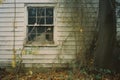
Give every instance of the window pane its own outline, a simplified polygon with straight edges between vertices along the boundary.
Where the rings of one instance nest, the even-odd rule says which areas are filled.
[[[37,23],[40,24],[45,24],[45,18],[38,18]]]
[[[28,27],[28,32],[29,34],[34,33],[36,33],[36,27],[32,26]]]
[[[51,33],[47,34],[46,35],[46,40],[49,41],[53,41],[53,34]]]
[[[35,39],[36,35],[36,27],[32,26],[34,27],[30,26],[32,27],[28,27],[28,39],[29,41],[33,41]]]
[[[53,16],[53,8],[46,8],[46,16]]]
[[[45,9],[43,8],[38,8],[37,11],[37,16],[45,16]]]
[[[53,17],[47,17],[46,20],[46,24],[53,24]]]
[[[28,17],[32,16],[36,16],[36,8],[29,7],[28,10]]]
[[[49,41],[53,41],[53,26],[47,26],[46,29],[46,40]]]
[[[28,26],[28,43],[33,44],[39,44],[37,45],[42,44],[52,44],[53,42],[53,26]]]
[[[43,26],[41,26],[37,28],[37,32],[40,33],[46,32],[45,31],[45,27]]]
[[[32,35],[28,36],[28,40],[31,41],[33,41],[35,39],[36,35],[34,34],[30,34]]]
[[[47,26],[50,24],[50,25],[54,23],[53,19],[54,19],[53,15],[54,15],[53,7],[28,7],[28,43],[33,44],[39,44],[37,45],[41,44],[40,45],[44,44],[42,45],[47,44],[52,44],[53,42],[53,28],[55,27],[51,26]],[[34,25],[34,24],[38,24],[38,25]],[[39,24],[41,26],[38,26]],[[31,26],[32,25],[34,26]]]
[[[36,22],[36,18],[28,18],[28,24],[35,24]]]
[[[47,27],[46,28],[46,32],[53,32],[53,26],[49,26]]]

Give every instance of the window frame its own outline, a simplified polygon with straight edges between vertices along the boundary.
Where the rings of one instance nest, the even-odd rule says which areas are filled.
[[[25,16],[25,21],[26,33],[25,31],[26,35],[26,42],[25,40],[26,45],[24,46],[57,46],[57,43],[55,35],[56,30],[55,32],[56,20],[56,6],[55,8],[56,4],[57,3],[46,3],[48,4],[44,3],[38,3],[40,4],[36,3],[38,4],[33,3],[35,4],[26,4],[25,7],[25,11],[26,13],[25,14],[26,18]],[[28,22],[28,9],[27,8],[29,7],[49,7],[47,8],[52,7],[53,7],[53,24],[52,25],[50,24],[51,25],[47,24],[47,26],[53,26],[53,44],[48,44],[46,43],[45,45],[37,44],[39,45],[33,44],[27,44],[28,38],[28,28],[27,30],[28,26],[33,26],[33,25],[29,25]],[[46,26],[46,24],[44,25],[34,25],[36,26]]]

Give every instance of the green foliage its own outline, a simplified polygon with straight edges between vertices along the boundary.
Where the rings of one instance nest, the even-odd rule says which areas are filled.
[[[86,68],[84,68],[79,71],[83,74],[87,74],[87,72]]]
[[[96,76],[95,74],[95,80],[101,80],[102,76],[101,74],[97,74]]]
[[[67,80],[73,80],[73,72],[71,71],[67,72],[69,73]]]
[[[107,69],[100,68],[98,71],[102,74],[111,74],[113,72],[111,70]]]

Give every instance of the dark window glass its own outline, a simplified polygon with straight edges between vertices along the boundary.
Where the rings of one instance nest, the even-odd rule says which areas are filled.
[[[38,18],[37,23],[40,24],[45,24],[45,18]]]
[[[53,16],[53,8],[46,8],[46,16]]]
[[[36,8],[33,8],[29,7],[28,10],[28,17],[35,16],[36,16]]]
[[[45,28],[41,26],[37,28],[37,32],[40,33],[41,33],[45,32]]]
[[[37,11],[37,16],[45,16],[45,9],[43,8],[38,8]]]
[[[28,43],[33,43],[37,44],[35,43],[39,44],[40,42],[40,44],[51,43],[49,44],[53,43],[53,27],[55,26],[50,26],[47,24],[53,24],[53,14],[54,16],[53,12],[53,8],[47,7],[48,8],[42,7],[28,7],[28,24],[32,25],[34,26],[28,26]],[[36,24],[34,23],[39,24],[39,26],[33,25]]]
[[[35,24],[37,21],[37,24],[53,24],[53,8],[46,8],[42,7],[44,8],[34,7],[28,7],[28,24]]]
[[[53,24],[53,17],[47,17],[46,20],[46,24]]]
[[[53,40],[53,34],[51,33],[47,34],[46,35],[46,40],[51,41]]]
[[[36,22],[36,18],[28,18],[28,24],[35,24]]]
[[[53,32],[53,26],[49,26],[51,27],[46,27],[46,32]]]
[[[40,27],[36,26],[28,26],[28,39],[29,41],[33,41],[36,40],[36,37],[42,36],[43,33],[47,35],[45,35],[46,40],[50,41],[49,40],[51,41],[53,37],[53,26],[38,26]]]
[[[29,27],[28,30],[28,39],[29,41],[33,41],[35,39],[36,35],[36,27]]]

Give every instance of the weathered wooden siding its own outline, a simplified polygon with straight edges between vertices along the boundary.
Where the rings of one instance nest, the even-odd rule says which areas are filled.
[[[22,57],[23,61],[23,63],[28,64],[25,66],[30,66],[33,64],[38,64],[36,65],[43,66],[56,66],[56,64],[65,63],[75,59],[75,54],[79,52],[80,52],[81,46],[82,48],[84,44],[85,45],[84,49],[85,51],[87,47],[90,43],[92,39],[92,31],[95,31],[95,26],[94,22],[96,22],[97,18],[98,4],[98,0],[91,0],[93,1],[86,0],[82,2],[80,1],[82,0],[16,0],[16,10],[15,9],[14,0],[6,0],[1,4],[0,5],[0,63],[2,63],[6,62],[11,63],[12,59],[13,52],[14,30],[14,19],[15,15],[14,11],[16,11],[16,17],[15,26],[16,26],[15,31],[15,47],[17,52],[15,53],[19,55],[23,46],[24,40],[26,36],[26,19],[25,21],[26,16],[26,12],[25,10],[26,4],[33,3],[52,3],[56,4],[56,14],[55,21],[56,19],[54,35],[55,37],[55,43],[57,43],[53,46],[46,46],[36,47],[26,46],[24,51],[25,51]],[[82,20],[84,24],[82,25],[81,26],[81,22],[82,17],[80,9],[81,9],[81,5],[85,5],[84,8],[84,13],[87,13],[84,18],[89,18],[91,20],[85,21],[88,19]],[[85,33],[80,33],[80,31],[83,32]],[[85,41],[87,43],[82,43]],[[75,37],[76,35],[77,37],[77,38]],[[87,1],[89,2],[84,2]],[[39,64],[36,63],[41,63]],[[77,51],[76,49],[77,47]]]
[[[116,19],[117,23],[116,34],[117,32],[116,38],[119,43],[120,39],[120,4],[119,6],[120,2],[119,0],[116,0],[117,4],[118,3],[116,7]]]

